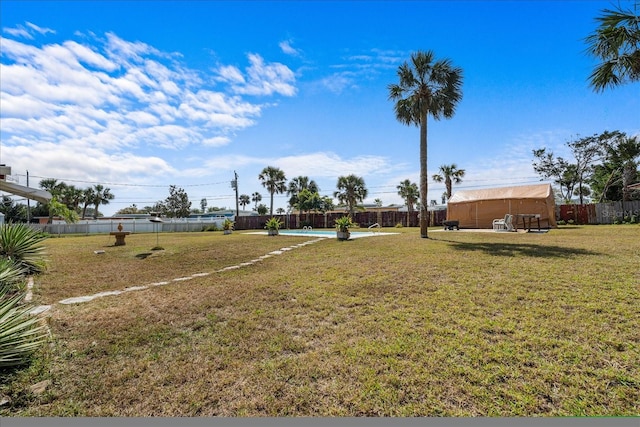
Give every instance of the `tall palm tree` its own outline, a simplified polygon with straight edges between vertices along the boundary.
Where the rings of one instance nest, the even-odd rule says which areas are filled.
[[[285,173],[280,168],[269,166],[264,168],[257,178],[262,182],[262,185],[270,192],[270,215],[273,215],[273,204],[274,194],[278,193],[279,194],[283,193],[287,190]]]
[[[238,201],[239,201],[239,205],[243,207],[242,208],[244,211],[246,204],[247,206],[250,202],[251,201],[249,196],[245,194],[241,194],[243,195],[240,195]]]
[[[346,204],[350,215],[353,216],[358,202],[362,202],[367,197],[368,191],[365,185],[364,178],[352,174],[351,175],[339,177],[336,185],[337,189],[334,193],[334,197],[336,197],[340,203]]]
[[[453,117],[456,105],[462,99],[462,69],[453,65],[450,60],[446,59],[435,61],[433,51],[419,51],[412,54],[409,62],[404,62],[398,69],[399,84],[392,84],[388,86],[389,92],[389,99],[395,101],[395,118],[403,124],[419,126],[420,130],[420,223],[421,237],[428,238],[427,229],[428,225],[427,174],[427,119],[430,114],[435,120]]]
[[[83,190],[83,192],[82,200],[81,200],[83,204],[82,213],[82,218],[85,218],[88,206],[92,204],[95,197],[95,192],[94,188],[90,187],[89,187]]]
[[[413,213],[415,203],[419,200],[419,191],[418,187],[416,183],[412,183],[409,179],[406,179],[397,186],[398,191],[398,195],[405,201],[409,213]]]
[[[595,31],[585,39],[588,45],[587,52],[603,61],[595,67],[590,77],[590,84],[596,92],[601,92],[606,88],[620,85],[628,81],[632,82],[640,80],[640,1],[635,1],[633,10],[625,10],[620,7],[615,10],[606,9],[602,11],[603,15],[596,18],[600,25]]]
[[[452,183],[458,184],[462,182],[462,178],[464,177],[465,173],[465,169],[458,169],[456,164],[449,165],[443,165],[439,167],[440,174],[434,174],[432,177],[434,181],[440,183],[444,181],[446,190],[446,196],[447,200],[451,198],[452,192]]]
[[[251,202],[252,200],[255,204],[254,210],[257,211],[258,209],[258,204],[262,199],[262,195],[258,192],[253,192],[251,198]]]
[[[105,205],[109,203],[109,201],[114,199],[115,197],[111,192],[110,188],[105,188],[102,184],[98,184],[93,186],[94,192],[93,204],[95,209],[94,212],[94,218],[97,219],[99,214],[98,210],[100,205],[104,204]]]
[[[308,176],[299,176],[290,180],[287,189],[287,194],[290,198],[288,203],[291,208],[295,207],[298,203],[299,195],[301,191],[306,189],[313,193],[319,193],[320,190],[317,184],[314,180],[310,180]]]

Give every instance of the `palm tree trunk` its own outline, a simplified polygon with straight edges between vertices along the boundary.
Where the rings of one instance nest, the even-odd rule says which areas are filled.
[[[273,191],[269,194],[271,195],[270,200],[270,216],[273,216],[273,205],[274,193]]]
[[[427,198],[428,190],[427,167],[427,117],[426,113],[421,114],[420,137],[420,196],[421,200],[420,213],[420,232],[422,238],[428,238],[428,213],[427,206],[428,208]]]

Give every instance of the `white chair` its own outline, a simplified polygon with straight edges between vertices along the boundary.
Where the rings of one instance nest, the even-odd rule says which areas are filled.
[[[506,214],[504,218],[500,219],[494,219],[492,223],[493,229],[495,231],[513,231],[514,229],[512,221],[514,217],[510,214]]]

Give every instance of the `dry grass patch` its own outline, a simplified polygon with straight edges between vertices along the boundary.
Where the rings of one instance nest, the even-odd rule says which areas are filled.
[[[0,410],[3,415],[164,416],[278,416],[567,415],[640,415],[640,278],[637,247],[640,233],[638,226],[600,226],[553,230],[549,234],[432,233],[429,240],[421,239],[416,229],[403,229],[401,234],[341,242],[329,239],[238,269],[73,306],[56,306],[51,315],[52,344],[30,369],[8,375],[0,392],[11,397],[12,404]],[[297,237],[241,235],[221,236],[193,234],[160,237],[167,254],[142,260],[134,255],[155,244],[155,235],[143,244],[106,249],[113,262],[92,253],[89,237],[50,240],[50,248],[58,247],[77,266],[56,266],[38,280],[39,298],[44,301],[155,281],[211,270],[249,260],[279,248],[304,241]],[[30,384],[48,378],[53,384],[39,397],[26,392]],[[111,281],[104,272],[115,265],[125,271]]]

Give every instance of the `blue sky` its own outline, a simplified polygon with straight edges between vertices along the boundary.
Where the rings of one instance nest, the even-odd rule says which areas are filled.
[[[12,179],[26,185],[26,170],[34,187],[42,178],[54,178],[83,188],[100,183],[110,188],[117,198],[100,210],[107,215],[132,204],[142,207],[167,198],[169,184],[184,188],[196,208],[205,197],[209,206],[236,208],[230,182],[238,172],[240,194],[260,192],[267,207],[269,196],[256,177],[265,166],[281,167],[288,180],[302,174],[318,182],[322,195],[333,195],[338,177],[354,173],[364,179],[369,192],[368,203],[379,197],[385,205],[402,203],[395,187],[405,179],[419,181],[419,132],[396,121],[386,87],[397,82],[396,69],[416,50],[433,50],[438,58],[448,58],[464,70],[463,97],[452,120],[429,121],[429,177],[442,165],[454,163],[467,172],[463,182],[453,190],[540,182],[532,167],[532,150],[545,147],[563,156],[566,140],[609,130],[640,134],[640,84],[627,85],[598,94],[589,87],[587,79],[596,61],[585,53],[584,38],[596,28],[595,17],[613,3],[596,1],[462,1],[250,2],[164,1],[44,2],[3,0],[0,4],[0,93],[0,162],[12,167]],[[439,200],[445,185],[429,182],[429,199]],[[287,195],[276,195],[274,208],[286,207]]]

